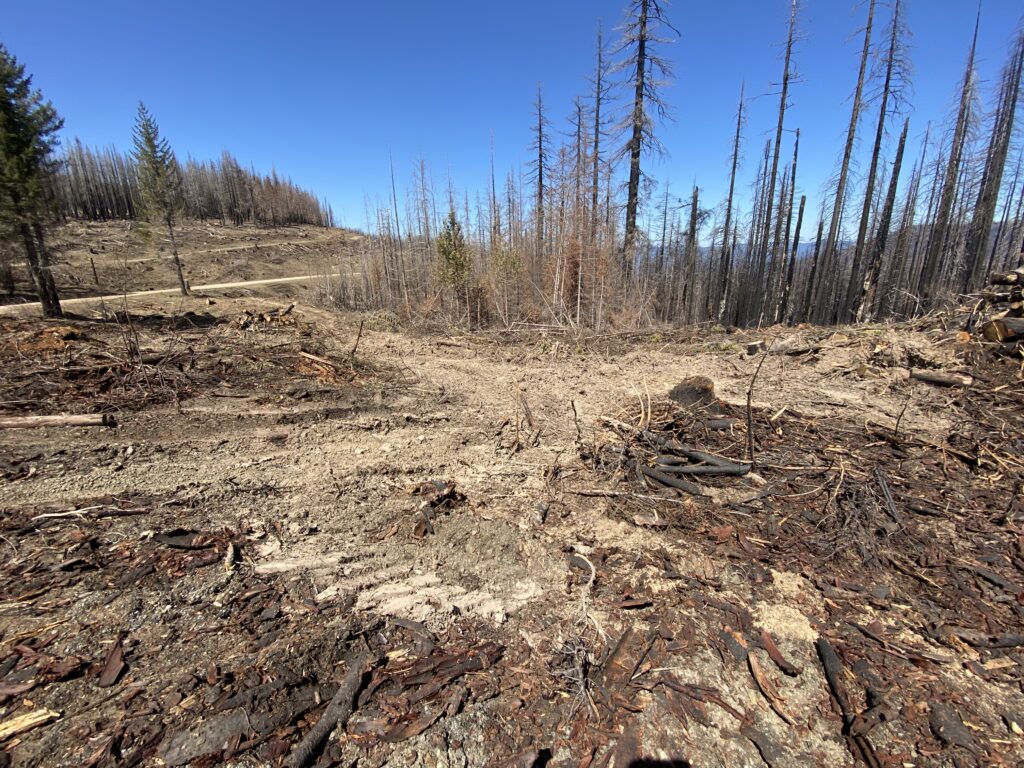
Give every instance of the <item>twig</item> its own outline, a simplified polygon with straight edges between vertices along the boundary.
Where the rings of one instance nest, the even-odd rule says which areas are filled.
[[[893,433],[894,437],[898,437],[900,425],[906,411],[911,401],[911,396],[909,393],[907,398],[897,418],[894,429]]]
[[[355,358],[356,354],[363,330],[365,320],[361,319],[355,342],[350,353],[350,365],[354,370],[355,362]]]
[[[747,390],[746,403],[747,433],[747,447],[748,461],[753,469],[756,464],[755,459],[754,442],[752,408],[752,402],[755,383],[762,366],[777,338],[777,335],[771,341],[765,349],[757,366]]]
[[[583,442],[582,434],[578,415],[574,400],[570,400],[570,404],[572,409],[576,434],[576,442],[577,446],[582,446]]]

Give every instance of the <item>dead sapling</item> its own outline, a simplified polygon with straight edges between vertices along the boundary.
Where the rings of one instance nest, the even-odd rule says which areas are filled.
[[[357,350],[359,345],[364,326],[365,320],[361,319],[360,322],[356,338],[350,353],[350,367],[354,373],[355,370],[355,363]]]
[[[764,350],[752,377],[746,393],[747,448],[747,458],[752,468],[756,467],[753,425],[753,419],[752,404],[755,384],[761,368],[771,349],[778,337],[776,336],[771,341]]]

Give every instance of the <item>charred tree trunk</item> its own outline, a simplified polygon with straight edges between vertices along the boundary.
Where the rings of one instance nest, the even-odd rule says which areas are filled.
[[[722,273],[720,283],[721,297],[718,308],[717,321],[722,322],[729,296],[730,272],[732,265],[732,249],[729,245],[729,239],[731,228],[735,184],[739,159],[744,107],[744,93],[745,85],[741,83],[741,91],[739,101],[731,162],[730,179],[723,235]]]
[[[850,165],[855,144],[856,132],[860,117],[865,76],[870,50],[876,0],[870,0],[866,26],[864,32],[864,40],[858,76],[840,171],[835,194],[827,238],[824,245],[823,262],[823,272],[830,273],[837,258],[840,230]],[[824,289],[819,295],[828,295]],[[827,286],[830,290],[833,284],[829,282]]]
[[[632,260],[639,200],[639,193],[641,173],[641,157],[645,116],[644,105],[647,57],[649,0],[640,0],[639,9],[634,97],[632,113],[631,137],[628,144],[629,166],[629,175],[627,191],[627,202],[625,218],[623,263],[627,278],[631,275]]]
[[[862,286],[856,313],[856,322],[863,322],[870,319],[873,310],[877,279],[880,271],[895,203],[909,123],[908,118],[904,124],[897,148],[888,190],[872,250],[871,259]]]
[[[811,265],[804,294],[803,303],[800,316],[804,322],[810,321],[813,308],[812,302],[815,291],[818,268],[824,228],[824,218],[822,217],[819,222],[814,251],[812,256]]]
[[[45,317],[59,317],[63,314],[60,304],[41,227],[38,223],[30,224],[22,219],[19,226],[30,274]]]
[[[791,10],[784,61],[784,67],[771,168],[768,178],[768,191],[767,196],[769,211],[773,206],[781,147],[790,78],[790,66],[797,19],[797,0],[791,0]],[[763,283],[771,239],[770,226],[765,229],[765,236],[759,245],[757,257],[758,264],[755,285],[759,295],[757,315],[762,314],[770,292]],[[774,237],[776,244],[781,236],[781,219],[776,228]]]
[[[957,184],[960,174],[970,114],[974,64],[978,30],[977,21],[962,84],[960,101],[955,128],[934,223],[920,277],[920,292],[925,303],[930,305],[938,289],[943,257],[950,228],[950,221],[957,192]]]
[[[875,137],[865,189],[864,198],[848,288],[845,299],[845,312],[852,311],[858,292],[863,298],[863,287],[860,280],[861,269],[868,238],[868,228],[875,189],[880,154],[885,132],[885,127],[896,59],[899,34],[901,4],[900,0],[895,0],[888,51],[886,56],[885,73]]]
[[[1018,103],[1024,59],[1024,34],[1017,38],[1011,61],[1003,78],[998,109],[994,119],[991,138],[980,188],[967,237],[964,269],[960,287],[962,292],[967,292],[979,276],[980,269],[985,263],[985,257],[993,228],[996,208],[1011,140]]]
[[[789,307],[789,301],[795,269],[806,202],[806,195],[802,195],[800,200],[798,216],[785,278],[782,288],[782,293],[777,320],[782,323],[786,323],[786,317]]]

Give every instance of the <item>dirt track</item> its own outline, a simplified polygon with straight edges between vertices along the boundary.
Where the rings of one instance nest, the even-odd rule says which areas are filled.
[[[192,293],[200,293],[241,288],[254,288],[273,285],[281,285],[329,279],[338,275],[316,274],[285,277],[190,286]],[[66,299],[61,300],[62,306],[78,307],[103,302],[111,303],[127,299],[137,299],[149,296],[172,295],[180,293],[178,287],[115,294]],[[17,316],[23,317],[40,308],[39,302],[25,302],[27,303],[0,306],[0,315]]]
[[[739,415],[756,359],[743,358],[744,338],[646,335],[574,341],[563,336],[433,338],[384,329],[372,317],[359,345],[355,374],[347,366],[358,320],[300,306],[296,326],[235,327],[238,311],[272,303],[227,298],[174,322],[156,312],[170,300],[157,295],[136,309],[140,348],[180,350],[171,363],[83,398],[99,379],[33,376],[6,387],[5,403],[51,397],[50,409],[104,407],[118,412],[116,430],[43,430],[0,435],[8,482],[0,490],[10,559],[0,573],[8,597],[0,606],[3,652],[20,642],[18,667],[0,685],[34,681],[34,689],[7,702],[0,721],[32,707],[50,707],[60,717],[6,745],[17,765],[81,765],[98,752],[113,765],[156,756],[171,763],[207,752],[245,764],[273,764],[315,720],[358,636],[383,656],[373,678],[382,682],[328,749],[329,764],[470,766],[587,764],[632,765],[637,757],[685,760],[691,765],[850,765],[851,760],[815,648],[817,637],[829,637],[846,665],[845,683],[859,713],[868,687],[884,698],[890,718],[870,731],[870,741],[886,759],[928,765],[985,754],[1018,760],[1023,750],[1004,722],[1024,710],[1014,656],[929,635],[935,616],[956,624],[974,615],[932,558],[920,576],[942,590],[886,566],[870,549],[915,555],[939,543],[978,563],[970,530],[982,520],[910,513],[908,497],[931,493],[905,481],[929,455],[913,442],[890,448],[864,431],[871,422],[942,446],[952,439],[958,411],[947,391],[904,380],[906,352],[956,366],[955,343],[883,330],[831,334],[811,356],[769,356],[761,372],[755,401],[764,467],[750,477],[709,480],[697,500],[654,492],[594,464],[593,450],[617,444],[600,417],[635,423],[648,396],[662,414],[670,387],[695,373],[712,378],[724,408]],[[119,357],[119,326],[6,320],[7,368],[26,355],[85,369],[89,354]],[[869,487],[876,461],[890,473],[904,529],[893,528]],[[944,742],[928,723],[945,706],[971,724],[963,747]],[[485,658],[489,642],[502,650],[478,672],[450,679],[438,671],[449,660]],[[743,458],[742,417],[733,435],[690,436],[723,454]],[[800,674],[783,675],[756,644],[766,630]],[[96,688],[114,647],[121,647],[127,666],[110,688]],[[789,722],[776,712],[751,676],[746,655],[755,657]],[[1004,593],[980,580],[978,600],[1006,619]],[[985,532],[990,554],[1001,554],[1015,534],[997,527]],[[945,456],[954,485],[974,482],[951,453]],[[1002,559],[987,565],[1009,584],[1014,569]],[[515,392],[522,391],[535,427],[527,424]],[[422,677],[435,693],[403,687]]]

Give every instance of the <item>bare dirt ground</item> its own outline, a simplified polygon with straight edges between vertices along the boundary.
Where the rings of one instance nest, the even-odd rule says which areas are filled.
[[[186,278],[193,286],[285,278],[303,275],[334,273],[361,236],[349,230],[299,226],[273,228],[225,226],[218,222],[186,221],[179,225],[176,236]],[[53,257],[55,278],[62,298],[67,299],[176,288],[177,284],[167,233],[154,227],[146,237],[133,222],[95,222],[75,221],[56,228],[48,237]],[[16,296],[3,299],[8,303],[35,302],[25,265],[17,264],[15,268]]]
[[[745,354],[749,342],[774,335],[679,332],[575,339],[562,334],[433,336],[398,328],[389,318],[341,316],[302,305],[283,315],[281,300],[219,295],[212,306],[201,298],[138,297],[124,314],[53,321],[2,317],[0,414],[110,412],[117,428],[0,430],[0,564],[0,760],[16,765],[278,765],[290,759],[353,664],[364,671],[353,713],[309,764],[352,766],[789,766],[884,765],[1017,765],[1024,761],[1022,671],[1022,386],[1014,363],[991,359],[951,331],[878,328],[787,332],[766,356]],[[747,453],[746,390],[760,363],[751,416],[757,464],[742,476],[695,475],[697,494],[671,491],[637,477],[637,465],[660,467],[665,440],[742,461]],[[973,372],[974,387],[950,390],[907,379],[910,367]],[[671,388],[693,375],[713,381],[716,399],[686,406],[668,398]]]

